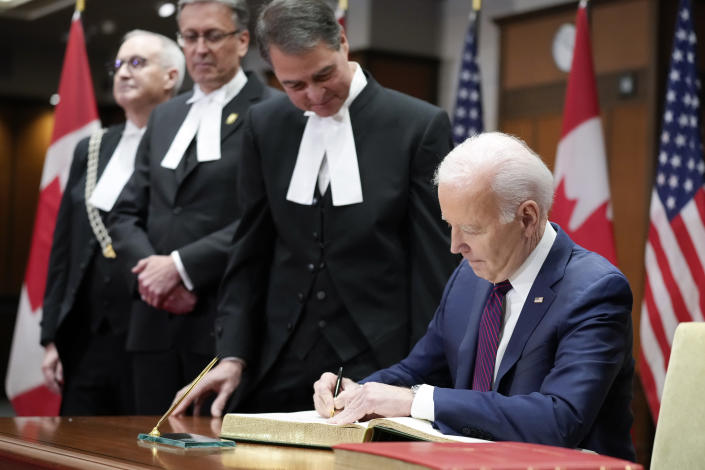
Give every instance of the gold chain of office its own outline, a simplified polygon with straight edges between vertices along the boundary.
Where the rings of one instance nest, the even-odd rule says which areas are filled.
[[[100,144],[107,129],[99,129],[93,133],[90,137],[88,145],[88,151],[86,181],[84,194],[85,198],[85,203],[88,219],[93,232],[101,247],[103,256],[107,258],[116,258],[116,254],[113,248],[111,238],[97,208],[90,203],[89,200],[96,186]]]

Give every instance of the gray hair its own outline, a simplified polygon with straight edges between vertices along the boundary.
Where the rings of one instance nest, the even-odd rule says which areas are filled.
[[[514,219],[518,207],[527,200],[533,200],[538,204],[540,217],[546,220],[553,201],[553,175],[538,155],[533,151],[520,138],[499,132],[488,132],[471,137],[459,145],[446,156],[436,171],[434,181],[436,185],[447,184],[463,189],[470,187],[477,183],[477,178],[484,175],[490,178],[490,187],[498,199],[500,214],[500,222],[506,223]]]
[[[161,48],[160,53],[161,66],[167,69],[173,68],[177,70],[177,76],[174,88],[171,91],[171,95],[174,96],[178,93],[183,83],[185,75],[185,59],[183,53],[177,43],[173,40],[161,34],[144,30],[137,29],[127,32],[123,38],[122,43],[131,38],[138,36],[150,36],[154,37],[160,41]]]
[[[247,30],[248,28],[250,14],[249,13],[249,9],[246,0],[179,0],[178,4],[177,23],[184,7],[189,4],[204,3],[219,3],[224,5],[232,11],[232,20],[237,30]]]
[[[289,55],[297,55],[310,51],[321,41],[332,50],[336,51],[340,49],[341,26],[335,18],[335,12],[325,0],[274,0],[264,8],[259,16],[256,27],[256,36],[261,56],[271,65],[269,50],[271,45],[275,45],[285,53]]]

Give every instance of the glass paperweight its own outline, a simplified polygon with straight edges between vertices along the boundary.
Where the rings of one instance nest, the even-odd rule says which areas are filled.
[[[142,433],[138,435],[138,440],[183,448],[224,448],[235,447],[236,443],[233,441],[219,439],[197,434],[185,433],[165,433],[158,437]]]

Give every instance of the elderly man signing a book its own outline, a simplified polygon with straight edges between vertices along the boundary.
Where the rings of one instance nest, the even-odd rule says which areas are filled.
[[[432,421],[441,432],[495,440],[521,441],[587,449],[632,461],[636,458],[629,432],[632,422],[630,407],[634,362],[632,355],[631,291],[625,276],[604,258],[575,244],[558,225],[547,222],[553,195],[553,176],[540,158],[519,139],[500,133],[485,133],[467,140],[449,153],[435,173],[442,216],[452,229],[451,251],[465,258],[448,281],[439,306],[424,335],[405,359],[362,380],[359,384],[343,378],[340,395],[333,397],[336,375],[326,372],[314,385],[315,409],[325,417],[338,410],[330,422],[341,424],[377,416],[411,416]]]

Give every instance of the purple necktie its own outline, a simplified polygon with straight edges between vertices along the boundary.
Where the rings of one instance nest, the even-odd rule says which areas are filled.
[[[472,388],[473,390],[482,391],[487,391],[491,390],[493,381],[493,375],[496,357],[502,317],[502,304],[506,294],[512,287],[509,281],[504,281],[494,285],[486,302],[480,322]]]

